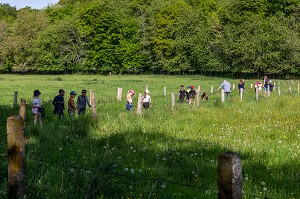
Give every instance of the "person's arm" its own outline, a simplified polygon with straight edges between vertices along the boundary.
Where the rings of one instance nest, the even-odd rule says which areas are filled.
[[[87,98],[86,96],[86,100],[89,107],[91,107],[89,100],[88,96]]]
[[[52,102],[53,105],[57,104],[56,103],[56,97],[55,97]]]
[[[222,88],[223,84],[223,83],[218,87],[217,92]]]

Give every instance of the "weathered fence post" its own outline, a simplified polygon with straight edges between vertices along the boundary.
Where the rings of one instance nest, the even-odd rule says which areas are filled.
[[[278,95],[280,96],[281,95],[281,91],[280,82],[278,84]]]
[[[145,90],[148,91],[149,89],[148,88],[148,84],[146,84],[146,86]]]
[[[259,96],[259,89],[257,85],[256,90],[256,99],[258,102]]]
[[[200,104],[200,93],[201,89],[199,85],[196,93],[196,102],[198,108]]]
[[[23,119],[24,123],[24,127],[25,129],[26,117],[26,100],[22,99],[21,100],[19,114]]]
[[[289,86],[289,93],[292,93],[292,87],[290,83]]]
[[[166,96],[166,86],[164,86],[164,96]]]
[[[300,92],[300,81],[298,79],[298,95]]]
[[[7,118],[7,138],[8,160],[8,187],[9,185],[8,194],[8,198],[15,198],[20,199],[24,198],[25,192],[25,184],[24,180],[25,176],[24,169],[25,143],[23,127],[24,129],[24,121],[22,117],[18,115],[15,115]]]
[[[221,89],[221,100],[223,104],[225,100],[225,96],[224,89]]]
[[[251,90],[253,88],[253,84],[251,84]]]
[[[175,94],[173,93],[171,94],[172,98],[172,109],[176,108],[175,107]]]
[[[274,82],[273,92],[274,91],[276,90],[276,82]]]
[[[213,93],[214,89],[213,84],[211,87],[211,93]]]
[[[235,90],[235,85],[234,83],[232,89]]]
[[[121,101],[122,99],[122,88],[118,87],[117,100],[117,101]]]
[[[242,87],[240,90],[240,97],[241,103],[243,100],[243,93],[244,89]]]
[[[239,156],[239,154],[231,152],[228,152],[218,156],[218,199],[242,199],[242,162]]]
[[[96,103],[93,90],[90,90],[90,100],[91,104],[90,102],[92,110],[92,115],[95,120],[97,118],[96,107]]]
[[[17,106],[18,96],[18,91],[15,91],[14,94],[14,100],[13,105],[16,106]]]
[[[142,112],[142,106],[143,100],[143,96],[140,92],[139,94],[138,98],[137,113],[137,114],[141,114]]]
[[[267,94],[269,98],[270,96],[270,87],[268,83],[267,90]]]

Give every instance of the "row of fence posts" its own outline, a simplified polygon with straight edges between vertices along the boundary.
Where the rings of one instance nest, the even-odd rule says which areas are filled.
[[[200,94],[201,90],[199,85],[198,88],[196,91],[196,101],[197,107],[199,106],[200,102]],[[118,89],[117,96],[117,101],[121,101],[122,99],[122,88],[119,87]],[[175,94],[173,93],[171,93],[172,99],[172,103],[171,107],[174,108],[175,106]],[[224,104],[225,100],[225,96],[224,91],[225,90],[221,89],[221,100]],[[240,96],[240,100],[243,101],[243,99],[244,89],[240,89],[239,94]],[[280,82],[279,81],[277,88],[279,97],[281,94]],[[259,91],[260,90],[256,89],[256,100],[259,100]],[[266,92],[269,97],[271,93],[270,88],[269,86],[268,86],[267,92]],[[298,81],[298,93],[300,93],[300,81]],[[214,91],[214,86],[211,86],[211,95]],[[164,96],[166,96],[166,86],[164,86]],[[276,89],[275,82],[274,83],[274,87],[273,91],[277,90]],[[291,94],[291,86],[289,86],[289,91]],[[233,84],[233,91],[235,88],[235,84]],[[140,102],[140,97],[139,95],[138,102]],[[253,84],[251,84],[251,88],[253,88]],[[142,112],[139,109],[138,113]],[[147,91],[148,86],[147,84],[146,89]]]
[[[20,106],[19,115],[14,115],[7,118],[7,139],[8,161],[8,198],[17,199],[22,199],[26,197],[25,192],[25,167],[24,169],[25,161],[25,148],[26,140],[24,135],[24,131],[26,120],[26,101],[22,99]],[[228,152],[218,156],[218,198],[221,199],[242,199],[242,162],[238,153]],[[93,103],[94,99],[91,95],[91,102]]]

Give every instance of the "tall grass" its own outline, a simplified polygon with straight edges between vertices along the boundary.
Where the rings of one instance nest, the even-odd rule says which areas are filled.
[[[300,178],[299,146],[300,142],[300,102],[295,83],[291,94],[288,90],[289,81],[281,81],[282,96],[278,96],[275,90],[269,98],[261,94],[259,101],[255,101],[255,94],[249,85],[256,80],[248,80],[243,102],[241,102],[237,90],[232,91],[230,100],[222,104],[220,98],[220,93],[210,95],[211,101],[200,102],[200,106],[177,103],[175,109],[171,109],[171,92],[177,93],[181,84],[200,86],[202,91],[209,91],[212,84],[216,89],[223,79],[198,76],[178,77],[158,76],[114,76],[110,77],[96,76],[61,76],[61,81],[57,81],[55,76],[27,76],[1,75],[2,80],[3,94],[0,98],[1,105],[1,157],[5,160],[0,163],[2,182],[0,186],[0,194],[5,197],[5,179],[7,166],[5,136],[5,117],[18,112],[16,108],[11,107],[14,90],[19,90],[20,97],[31,99],[32,91],[38,88],[42,93],[41,98],[45,101],[52,100],[59,88],[63,88],[67,91],[86,89],[94,89],[97,102],[98,120],[94,121],[89,110],[84,117],[57,119],[52,113],[52,105],[45,103],[46,115],[43,128],[33,125],[30,104],[27,109],[27,126],[25,132],[30,138],[26,148],[26,185],[28,198],[217,198],[217,156],[227,151],[235,151],[240,153],[243,163],[243,186],[244,198],[266,197],[271,198],[300,198],[299,182]],[[124,93],[122,102],[116,102],[117,87],[122,87],[124,91],[134,89],[138,92],[142,92],[148,83],[154,106],[140,115],[125,110]],[[167,97],[163,96],[163,86],[167,86]],[[237,80],[228,79],[232,83],[237,84]]]

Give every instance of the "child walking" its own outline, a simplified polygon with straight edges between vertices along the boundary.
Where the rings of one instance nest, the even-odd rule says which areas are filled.
[[[74,99],[77,94],[75,91],[71,91],[70,94],[70,96],[68,102],[68,112],[70,117],[73,117],[75,114],[76,107],[75,104]]]
[[[129,90],[126,97],[127,102],[126,103],[126,110],[127,110],[131,111],[133,106],[132,99],[134,95],[134,90]]]
[[[52,103],[54,105],[54,109],[53,113],[57,115],[58,115],[59,118],[62,118],[64,114],[63,112],[65,108],[64,107],[64,97],[65,91],[62,89],[59,90],[59,95],[57,95],[54,99]]]
[[[34,116],[34,125],[36,125],[37,119],[39,123],[42,128],[42,121],[41,112],[38,110],[42,107],[41,102],[39,97],[41,93],[39,90],[35,90],[34,93],[33,104],[32,108],[32,112]]]
[[[81,93],[82,94],[78,96],[77,103],[77,107],[78,113],[79,115],[84,114],[85,114],[86,109],[86,105],[87,103],[89,107],[91,107],[88,97],[86,95],[87,92],[84,88]]]
[[[146,110],[147,109],[152,106],[152,103],[151,98],[149,94],[149,90],[147,90],[144,92],[143,101],[143,106]]]

